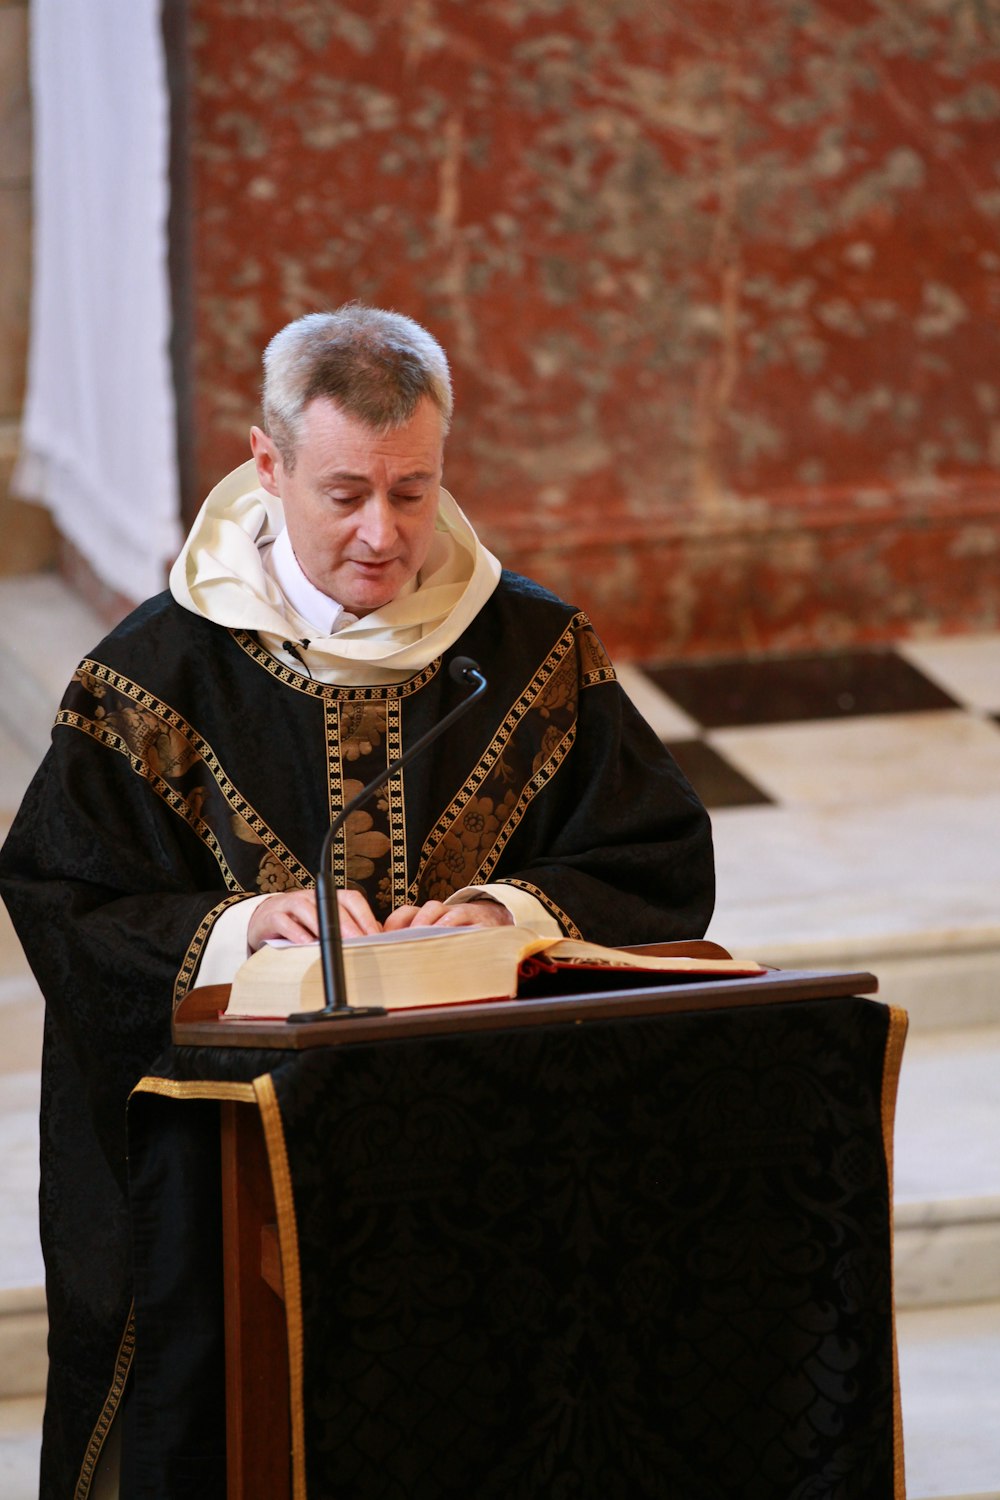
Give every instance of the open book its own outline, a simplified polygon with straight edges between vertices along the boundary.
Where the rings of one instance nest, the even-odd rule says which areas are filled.
[[[514,998],[519,995],[574,993],[657,983],[746,976],[766,972],[759,964],[715,957],[654,956],[572,940],[541,937],[525,927],[418,928],[344,940],[344,965],[348,997],[352,1003],[391,1010]],[[225,1015],[230,1017],[282,1018],[298,1010],[319,1009],[324,1003],[319,943],[290,946],[263,946],[238,969]]]

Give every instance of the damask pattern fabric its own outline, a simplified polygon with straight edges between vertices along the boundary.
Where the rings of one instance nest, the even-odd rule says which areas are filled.
[[[128,1218],[125,1194],[125,1100],[169,1040],[170,1004],[184,994],[217,917],[232,901],[310,883],[325,829],[352,792],[455,705],[459,692],[441,658],[397,685],[340,689],[315,682],[270,655],[251,634],[214,626],[162,595],[135,612],[82,663],[60,710],[50,753],[33,782],[0,860],[0,886],[48,1004],[43,1084],[42,1205],[51,1326],[51,1363],[43,1458],[43,1497],[70,1495],[117,1399],[130,1300]],[[476,883],[508,881],[534,893],[567,931],[610,944],[700,936],[708,923],[714,894],[708,817],[674,764],[625,698],[587,618],[525,580],[507,576],[453,650],[487,664],[491,690],[451,736],[353,818],[333,852],[336,878],[361,886],[377,913]]]
[[[891,1500],[902,1493],[891,1286],[890,1113],[885,1110],[891,1012],[872,1000],[838,999],[272,1053],[178,1049],[159,1076],[184,1083],[271,1077],[289,1164],[302,1293],[304,1494],[354,1500],[529,1500],[563,1494],[591,1500]],[[196,1151],[191,1103],[136,1094],[133,1109],[133,1190],[143,1221],[174,1212],[163,1174]],[[176,1387],[190,1339],[162,1337],[146,1337],[150,1391]],[[173,1273],[160,1251],[141,1271],[152,1302]],[[205,1359],[186,1368],[186,1382],[217,1380]],[[170,1464],[167,1447],[154,1451],[157,1470]],[[196,1252],[211,1264],[209,1230]],[[136,1307],[141,1345],[146,1310]]]

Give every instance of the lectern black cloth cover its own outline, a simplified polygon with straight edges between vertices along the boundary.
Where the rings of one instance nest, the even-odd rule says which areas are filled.
[[[297,1494],[316,1500],[527,1500],[562,1496],[585,1500],[888,1500],[903,1493],[893,1324],[889,1166],[900,1015],[865,999],[841,999],[353,1045],[295,1053],[176,1048],[149,1087],[182,1095],[252,1079],[291,1169],[289,1190],[277,1189],[283,1253],[296,1239],[302,1304],[286,1303],[303,1358],[292,1378]],[[215,1279],[193,1307],[171,1305],[171,1287],[190,1285],[183,1259],[218,1266],[214,1139],[195,1102],[141,1091],[131,1105],[131,1175],[137,1231],[137,1430],[142,1436],[143,1496],[208,1495],[193,1476],[221,1471],[219,1357],[210,1337]]]

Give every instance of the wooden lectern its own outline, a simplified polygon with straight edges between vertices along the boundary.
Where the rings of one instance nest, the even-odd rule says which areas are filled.
[[[661,985],[623,992],[396,1013],[380,1018],[299,1026],[217,1020],[224,993],[195,990],[176,1013],[173,1048],[133,1098],[133,1148],[138,1206],[150,1223],[161,1211],[177,1243],[193,1239],[204,1264],[221,1253],[203,1207],[179,1208],[171,1183],[206,1169],[205,1125],[183,1124],[210,1100],[220,1100],[228,1496],[271,1500],[546,1496],[774,1500],[806,1492],[878,1500],[904,1495],[891,1276],[892,1111],[907,1018],[863,996],[878,988],[870,974],[773,972],[758,978]],[[143,1342],[144,1300],[165,1305],[152,1273],[137,1274],[137,1342]]]

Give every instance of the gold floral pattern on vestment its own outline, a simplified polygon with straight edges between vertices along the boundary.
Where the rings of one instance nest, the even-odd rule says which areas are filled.
[[[600,639],[585,615],[579,615],[574,623],[577,633],[577,647],[580,660],[580,678],[582,688],[617,680],[614,668]]]
[[[484,754],[426,837],[416,875],[408,880],[404,787],[399,775],[386,784],[370,805],[352,815],[333,846],[332,867],[335,887],[361,887],[382,918],[402,903],[445,898],[464,885],[487,882],[534,798],[557,772],[574,744],[580,691],[615,679],[613,666],[585,614],[573,618],[504,717]],[[124,756],[152,789],[189,826],[213,856],[229,892],[266,894],[313,886],[313,875],[290,851],[229,779],[211,745],[175,710],[126,677],[89,658],[77,670],[78,703],[60,710],[56,723],[75,728]],[[287,668],[246,631],[229,632],[242,650],[278,680],[322,701],[325,718],[330,818],[336,817],[353,795],[402,753],[402,703],[428,684],[441,668],[441,657],[403,683],[362,688],[325,685]],[[256,869],[239,854],[243,846],[248,856],[256,845]]]
[[[415,904],[430,899],[442,900],[467,885],[486,883],[532,801],[559,770],[575,741],[580,687],[578,643],[593,631],[584,615],[575,616],[505,715],[488,748],[425,840],[418,869],[410,885],[408,900]]]
[[[367,805],[351,813],[335,839],[331,855],[334,887],[363,889],[374,911],[384,917],[400,903],[406,884],[405,822],[402,784],[398,775],[385,784]],[[330,815],[331,821],[401,753],[401,702],[398,696],[385,696],[378,701],[370,699],[329,698],[324,702]],[[348,765],[352,775],[344,775]]]
[[[340,751],[343,760],[351,762],[369,756],[384,742],[387,730],[387,706],[385,702],[362,701],[341,706],[340,713],[341,742]]]
[[[55,724],[74,728],[123,755],[154,792],[183,819],[210,851],[229,890],[240,893],[255,886],[258,892],[311,886],[312,874],[298,861],[227,776],[212,746],[176,711],[130,679],[88,658],[73,676],[81,699],[78,707],[59,709]],[[256,870],[248,866],[241,880],[230,864],[242,844],[259,847]]]
[[[346,875],[349,884],[360,886],[370,881],[375,872],[377,863],[384,860],[391,848],[390,838],[375,826],[375,817],[367,806],[355,810],[347,818],[344,829],[346,848]],[[344,784],[345,801],[349,802],[359,795],[364,784],[349,778]],[[378,815],[388,811],[387,799],[376,796],[371,804]]]
[[[300,883],[286,867],[278,857],[269,851],[262,854],[256,878],[256,882],[259,894],[270,895],[300,888]]]

